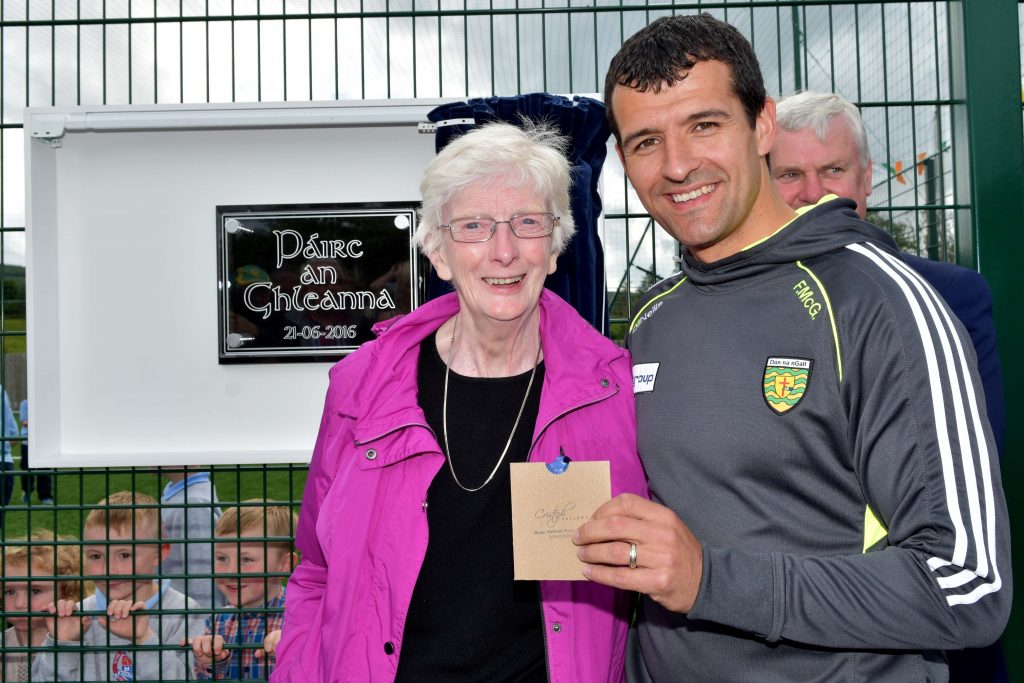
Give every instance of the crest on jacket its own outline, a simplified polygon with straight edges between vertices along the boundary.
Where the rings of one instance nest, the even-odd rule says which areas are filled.
[[[115,652],[111,660],[111,681],[135,681],[133,661],[130,656],[124,651]]]
[[[795,407],[803,398],[806,394],[810,378],[813,362],[809,359],[778,357],[769,357],[766,362],[763,378],[763,396],[769,408],[778,414],[783,414]]]

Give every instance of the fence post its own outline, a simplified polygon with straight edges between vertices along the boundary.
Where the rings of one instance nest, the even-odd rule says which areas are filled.
[[[1024,289],[1024,271],[1021,267],[1021,218],[1024,214],[1024,137],[1022,133],[1020,41],[1018,34],[1018,3],[1014,0],[950,2],[951,38],[953,58],[962,47],[962,78],[955,77],[959,70],[954,67],[953,98],[966,100],[966,124],[969,149],[970,196],[973,209],[966,243],[974,242],[976,262],[991,286],[1005,386],[1007,423],[1002,476],[1013,528],[1024,529],[1024,430],[1018,417],[1024,414],[1024,399],[1014,390],[1024,379],[1024,361],[1019,352],[1024,346],[1024,321],[1020,314],[1019,296]],[[1019,599],[1003,641],[1011,674],[1024,675],[1024,649],[1011,645],[1024,642],[1024,610]],[[1013,547],[1013,566],[1024,567],[1024,541],[1019,533]]]

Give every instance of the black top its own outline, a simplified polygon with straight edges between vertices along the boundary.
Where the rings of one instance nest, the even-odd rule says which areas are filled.
[[[484,489],[471,493],[457,487],[446,462],[428,489],[429,544],[407,614],[396,681],[501,681],[530,682],[547,680],[543,622],[537,581],[513,581],[513,563],[509,463],[527,460],[538,412],[545,366],[538,367],[529,398],[502,466]],[[448,402],[448,437],[455,471],[463,485],[473,489],[484,483],[503,451],[529,384],[530,372],[507,378],[470,378],[450,372]],[[437,351],[434,335],[421,343],[418,373],[419,403],[444,450],[442,414],[445,366]]]

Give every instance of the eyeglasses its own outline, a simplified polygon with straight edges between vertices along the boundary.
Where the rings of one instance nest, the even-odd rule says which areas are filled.
[[[514,215],[507,221],[497,221],[492,218],[484,216],[456,218],[451,220],[448,224],[438,226],[449,230],[453,239],[458,242],[484,242],[490,239],[494,234],[498,224],[507,223],[515,236],[526,239],[544,237],[551,234],[555,223],[559,218],[550,213],[540,212]]]

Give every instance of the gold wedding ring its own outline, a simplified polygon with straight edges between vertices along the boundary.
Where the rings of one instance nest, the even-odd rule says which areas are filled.
[[[637,547],[636,543],[630,543],[630,548],[628,561],[628,565],[631,570],[637,568]]]

